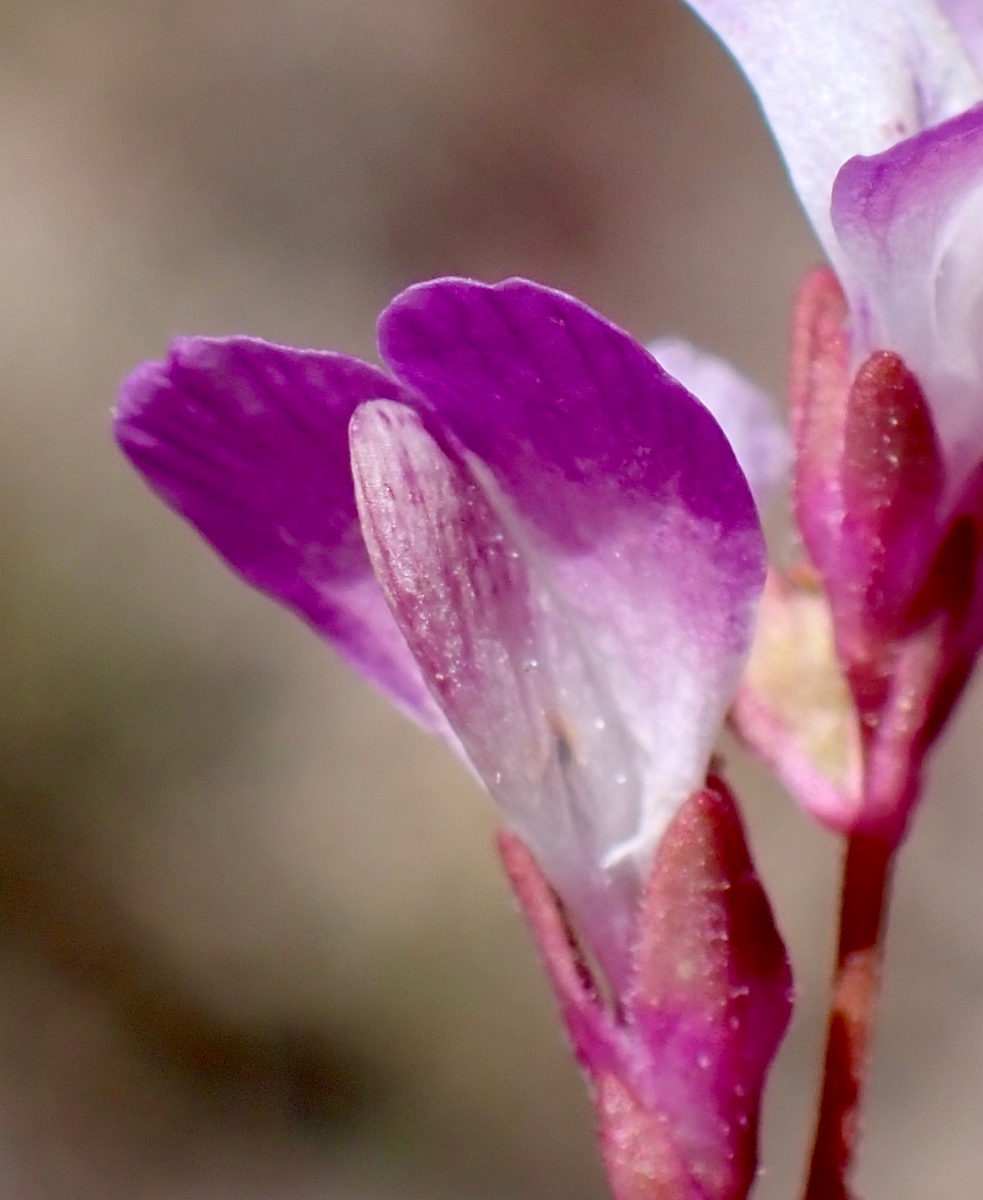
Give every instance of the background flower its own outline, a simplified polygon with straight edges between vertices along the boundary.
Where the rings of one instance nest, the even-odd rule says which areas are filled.
[[[904,827],[923,753],[945,722],[983,642],[983,576],[979,556],[983,441],[983,388],[978,215],[983,198],[983,84],[963,35],[976,32],[966,13],[919,0],[857,9],[835,0],[816,6],[701,0],[694,5],[734,54],[757,92],[797,192],[839,279],[817,276],[804,287],[796,316],[791,389],[796,444],[795,507],[804,545],[832,609],[834,640],[867,738],[863,787],[854,768],[836,788],[798,786],[804,806],[838,828],[868,827],[895,841]],[[743,726],[762,735],[765,756],[776,762],[788,757],[768,732],[770,720],[753,698],[742,708]],[[807,780],[798,762],[785,762],[780,771],[788,782]],[[777,613],[781,588],[771,592]]]

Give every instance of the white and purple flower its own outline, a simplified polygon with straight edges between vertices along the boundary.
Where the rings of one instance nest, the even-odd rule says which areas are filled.
[[[464,758],[497,802],[514,834],[502,843],[506,863],[550,968],[579,1056],[594,1081],[602,1130],[627,1197],[635,1169],[626,1121],[661,1129],[663,1164],[679,1194],[739,1200],[754,1177],[757,1113],[763,1079],[789,1015],[788,965],[725,787],[707,781],[712,746],[743,672],[765,574],[765,544],[749,484],[717,421],[645,348],[571,297],[519,279],[494,286],[450,278],[416,286],[399,296],[380,317],[378,342],[389,373],[345,355],[281,347],[247,338],[177,340],[166,363],[144,363],[124,383],[115,424],[120,445],[158,494],[193,524],[246,580],[297,612],[375,684]],[[721,366],[709,365],[717,404],[748,430],[757,487],[774,476],[774,448],[741,413],[762,402]],[[557,943],[555,892],[609,980],[617,1012],[599,1003],[572,967],[573,945]],[[661,858],[656,849],[669,827],[677,830]],[[652,1137],[637,1151],[652,1160]]]
[[[733,700],[736,727],[815,817],[855,838],[854,872],[879,863],[876,887],[845,887],[840,965],[864,967],[848,1034],[840,1037],[835,1004],[817,1156],[842,1186],[862,1073],[887,868],[919,791],[920,767],[983,647],[983,3],[954,0],[689,0],[740,61],[758,95],[831,267],[806,281],[796,314],[791,380],[794,503],[809,563],[768,573],[758,512],[788,467],[789,444],[761,394],[724,364],[673,340],[642,346],[571,297],[519,279],[493,286],[449,278],[409,288],[381,315],[378,340],[387,371],[343,355],[286,348],[247,338],[176,340],[166,363],[144,363],[124,384],[115,426],[121,446],[152,486],[249,582],[295,611],[420,724],[443,738],[485,784],[507,820],[501,855],[547,965],[576,1053],[592,1079],[608,1173],[620,1200],[744,1200],[754,1178],[760,1088],[790,1013],[788,965],[727,787],[708,773],[715,736]],[[613,1000],[603,1003],[578,952],[583,945],[602,967]],[[856,937],[849,904],[869,902]]]

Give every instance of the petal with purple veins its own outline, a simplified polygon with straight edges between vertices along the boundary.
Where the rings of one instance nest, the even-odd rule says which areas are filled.
[[[640,897],[642,876],[633,862],[606,863],[612,847],[637,836],[641,812],[639,754],[585,630],[544,579],[536,552],[523,540],[492,480],[429,435],[419,415],[402,405],[378,400],[362,405],[351,422],[352,463],[365,538],[379,580],[404,635],[474,767],[510,823],[533,848],[614,980],[628,978],[633,912]]]
[[[453,740],[442,714],[430,696],[375,581],[359,527],[348,450],[348,422],[357,405],[368,398],[401,398],[405,390],[379,369],[343,355],[280,347],[246,337],[176,339],[166,362],[145,362],[123,383],[114,428],[121,447],[157,494],[192,524],[245,580],[302,616],[356,668],[423,725]]]
[[[380,321],[380,347],[393,371],[424,397],[435,425],[445,427],[498,494],[516,542],[525,547],[549,593],[563,608],[566,631],[575,630],[594,677],[627,731],[634,756],[618,770],[639,799],[634,829],[608,847],[607,865],[633,858],[641,867],[679,804],[703,783],[710,751],[743,669],[764,574],[764,542],[751,493],[726,438],[708,411],[666,373],[643,347],[573,298],[518,279],[493,287],[462,280],[444,280],[411,288],[393,302]]]
[[[724,431],[746,477],[759,509],[763,513],[776,489],[786,478],[791,464],[791,440],[787,428],[779,418],[769,396],[740,374],[723,359],[699,350],[683,338],[665,337],[650,343],[647,347],[663,368],[707,407]]]

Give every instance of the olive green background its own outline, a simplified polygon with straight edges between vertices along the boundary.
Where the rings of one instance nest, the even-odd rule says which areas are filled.
[[[154,500],[111,447],[107,416],[120,377],[179,332],[242,332],[371,355],[375,313],[405,283],[435,274],[526,275],[572,290],[643,338],[676,332],[729,357],[781,398],[790,304],[798,277],[819,258],[749,93],[722,51],[676,0],[5,0],[0,6],[0,1195],[11,1200],[583,1200],[604,1195],[582,1089],[490,846],[495,814],[463,771],[352,676],[294,619],[237,583],[197,539]],[[933,766],[929,796],[900,870],[861,1182],[868,1200],[976,1196],[983,1190],[983,807],[980,803],[981,702],[974,692]],[[800,817],[776,787],[730,746],[724,748],[796,968],[800,1003],[767,1100],[761,1200],[794,1197],[809,1132],[835,905],[836,842]]]

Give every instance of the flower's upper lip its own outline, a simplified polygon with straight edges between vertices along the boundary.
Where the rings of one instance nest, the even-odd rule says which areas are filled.
[[[689,0],[735,55],[756,91],[788,167],[793,184],[850,301],[853,370],[874,350],[897,352],[917,378],[930,405],[947,465],[945,504],[952,506],[983,453],[983,355],[976,326],[983,298],[983,239],[977,235],[983,192],[983,84],[973,55],[983,48],[983,8],[953,0]]]
[[[844,258],[843,280],[854,314],[854,365],[876,348],[898,353],[918,378],[930,404],[948,466],[950,503],[983,453],[983,376],[977,319],[983,292],[983,242],[979,235],[979,214],[983,199],[983,103],[873,157],[852,159],[842,167],[834,187],[831,214]]]
[[[424,725],[452,738],[445,719],[433,701],[377,587],[358,527],[346,432],[352,413],[361,401],[376,397],[405,398],[407,390],[378,368],[343,355],[273,345],[255,338],[175,338],[166,361],[142,363],[123,383],[115,416],[115,432],[122,449],[159,495],[194,526],[246,581],[288,606],[337,647],[345,659]]]
[[[931,0],[734,0],[689,0],[691,5],[717,33],[743,68],[758,96],[786,162],[796,191],[835,269],[842,267],[842,255],[830,223],[830,200],[833,182],[842,165],[856,155],[873,155],[922,130],[957,115],[983,99],[983,82],[955,30]]]

